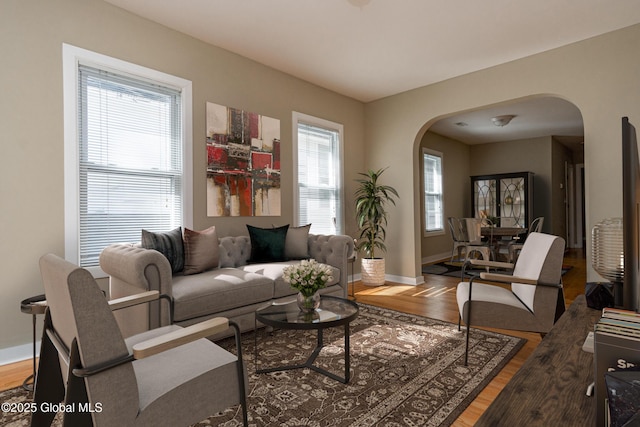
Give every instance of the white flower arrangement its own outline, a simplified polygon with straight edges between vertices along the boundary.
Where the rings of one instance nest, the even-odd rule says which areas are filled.
[[[327,282],[333,280],[331,267],[325,264],[319,263],[312,258],[311,260],[303,260],[298,264],[288,266],[283,269],[283,278],[285,282],[290,284],[291,287],[297,290],[306,297],[309,297],[325,286]]]

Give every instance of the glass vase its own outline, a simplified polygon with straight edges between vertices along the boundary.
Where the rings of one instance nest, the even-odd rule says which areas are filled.
[[[317,292],[309,296],[306,296],[300,292],[297,295],[297,304],[299,308],[302,313],[313,313],[320,305],[320,294]]]

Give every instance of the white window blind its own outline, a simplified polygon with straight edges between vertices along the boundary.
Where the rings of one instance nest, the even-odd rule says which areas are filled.
[[[152,231],[168,231],[182,224],[182,167],[181,93],[177,89],[79,64],[78,73],[79,199],[79,262],[82,267],[98,266],[98,256],[104,247],[115,242],[139,242],[142,228]]]
[[[443,231],[443,209],[442,162],[442,154],[431,151],[423,150],[424,180],[424,200],[425,232]]]
[[[342,174],[340,152],[340,131],[307,123],[297,122],[297,146],[298,224],[303,225],[311,223],[311,232],[315,234],[341,234],[343,230]]]

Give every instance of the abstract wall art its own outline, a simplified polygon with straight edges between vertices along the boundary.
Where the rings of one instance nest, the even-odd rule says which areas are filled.
[[[221,216],[281,216],[280,166],[280,120],[265,116],[212,103],[207,103],[206,112],[207,186],[207,215],[216,217]]]

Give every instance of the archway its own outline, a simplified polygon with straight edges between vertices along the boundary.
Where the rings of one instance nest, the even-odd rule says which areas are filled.
[[[576,105],[565,99],[552,95],[536,95],[436,117],[425,124],[416,139],[414,154],[419,161],[413,162],[421,169],[417,175],[423,177],[421,157],[423,148],[427,148],[443,154],[443,193],[442,207],[444,220],[450,216],[464,217],[471,215],[471,188],[469,177],[475,175],[527,171],[535,173],[533,215],[546,217],[544,232],[564,236],[569,247],[581,247],[583,240],[583,226],[584,222],[582,174],[584,163],[584,130],[581,113]],[[452,241],[446,226],[440,233],[426,233],[425,225],[424,183],[419,181],[415,198],[420,217],[420,225],[415,235],[419,236],[422,264],[446,258],[451,253]],[[507,126],[500,127],[493,124],[491,118],[507,114],[515,116]]]

